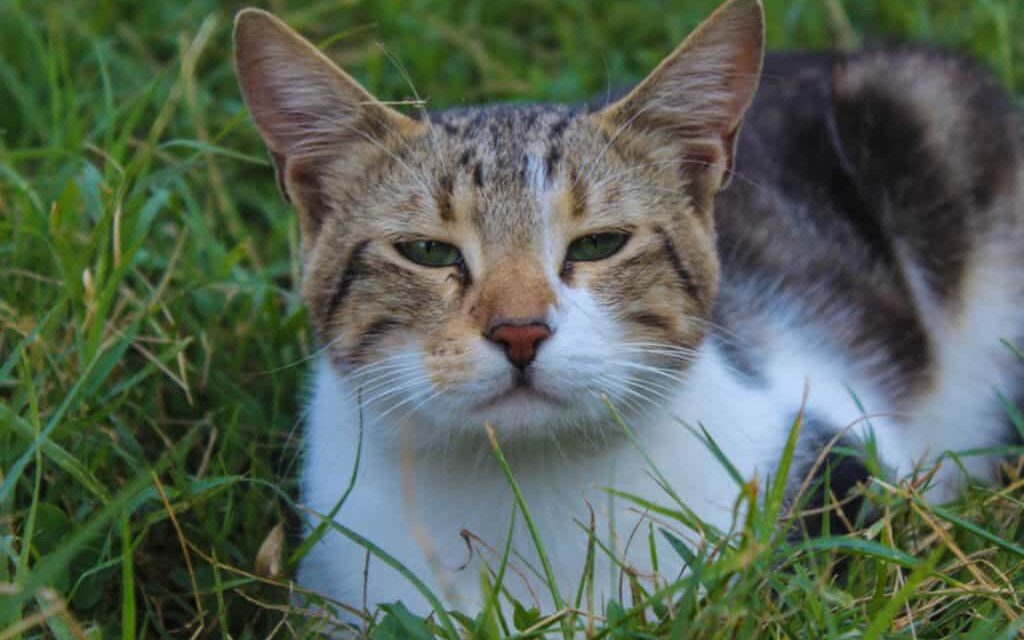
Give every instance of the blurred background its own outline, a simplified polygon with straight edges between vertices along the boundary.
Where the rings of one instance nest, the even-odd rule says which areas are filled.
[[[582,0],[532,0],[500,2],[481,0],[438,0],[401,2],[272,0],[247,4],[270,9],[327,50],[371,89],[393,99],[408,93],[408,87],[389,55],[404,65],[419,92],[435,107],[494,100],[577,100],[603,90],[606,84],[633,81],[653,65],[719,3],[715,0],[641,0],[593,3]],[[134,84],[178,60],[182,37],[192,38],[203,24],[214,30],[196,71],[205,88],[197,98],[225,100],[233,89],[226,55],[231,17],[244,3],[203,0],[151,3],[99,0],[32,2],[6,0],[5,4],[20,8],[6,15],[2,27],[7,98],[24,109],[24,75],[43,74],[40,44],[65,49],[67,68],[83,88],[101,83],[96,57],[108,50],[110,82],[117,93],[131,91]],[[1024,38],[1019,37],[1022,3],[1003,0],[960,2],[953,0],[766,0],[769,45],[776,48],[849,48],[863,41],[907,40],[926,41],[964,50],[984,60],[1012,90],[1024,73],[1015,63],[1024,51]],[[2,124],[17,124],[21,109],[4,109]]]
[[[95,637],[255,637],[300,635],[304,623],[284,613],[297,546],[296,479],[306,367],[314,346],[296,292],[300,269],[295,219],[277,194],[271,169],[237,92],[230,60],[230,20],[242,3],[213,1],[0,0],[0,631],[0,636]],[[641,78],[719,3],[715,0],[630,1],[534,0],[289,1],[250,2],[272,10],[317,43],[382,100],[426,99],[428,108],[506,100],[580,101]],[[766,0],[769,47],[824,49],[894,41],[927,42],[971,53],[1019,97],[1024,85],[1024,1],[1006,0]]]

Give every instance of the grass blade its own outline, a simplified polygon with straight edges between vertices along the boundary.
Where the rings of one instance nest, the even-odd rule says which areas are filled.
[[[376,558],[400,574],[424,597],[431,606],[440,623],[448,635],[449,640],[456,640],[460,637],[450,616],[439,599],[422,580],[395,558],[363,536],[331,519],[319,514],[313,514],[320,518],[332,529],[368,551]]]
[[[905,552],[872,541],[849,537],[840,537],[814,538],[801,542],[797,548],[812,551],[841,551],[880,560],[910,569],[915,569],[921,566],[921,561]]]
[[[556,610],[561,611],[564,607],[564,602],[561,597],[556,579],[538,531],[529,511],[524,498],[497,441],[496,435],[492,426],[488,424],[485,426],[492,450],[499,463],[514,494],[516,503],[523,516],[544,572],[545,578]],[[572,635],[567,623],[563,620],[561,625],[564,636],[569,639]]]

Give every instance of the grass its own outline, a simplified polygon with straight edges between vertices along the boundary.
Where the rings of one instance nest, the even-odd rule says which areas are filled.
[[[321,622],[288,607],[298,557],[296,489],[302,392],[312,340],[296,293],[299,268],[296,221],[277,194],[269,165],[237,93],[230,64],[229,26],[236,4],[204,0],[173,2],[0,0],[0,638],[309,637]],[[589,615],[571,606],[553,616],[521,608],[508,621],[497,607],[418,621],[397,604],[378,614],[374,638],[451,637],[455,630],[474,637],[720,638],[1011,638],[1019,635],[1024,587],[1024,476],[1013,466],[1006,486],[970,489],[961,502],[941,510],[923,505],[912,484],[875,484],[867,495],[883,518],[852,537],[792,542],[768,518],[782,506],[770,500],[717,544],[690,552],[691,576],[656,593],[636,593]],[[318,41],[377,94],[386,99],[409,98],[409,88],[388,56],[398,58],[433,107],[494,100],[579,100],[641,76],[714,6],[715,0],[621,2],[445,0],[283,3],[268,6]],[[986,0],[967,4],[937,0],[768,0],[769,43],[776,47],[826,47],[887,38],[943,43],[975,53],[1012,91],[1024,92],[1024,4],[1014,0]],[[663,511],[678,519],[688,516],[669,500]]]

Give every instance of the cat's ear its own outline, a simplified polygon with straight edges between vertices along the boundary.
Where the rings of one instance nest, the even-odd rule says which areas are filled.
[[[315,235],[329,206],[324,197],[323,171],[340,160],[358,166],[361,154],[370,154],[418,133],[422,125],[381,103],[305,39],[271,14],[258,9],[245,9],[237,14],[234,30],[234,49],[237,78],[251,116],[271,153],[284,196],[299,210],[303,236],[308,240]]]
[[[727,184],[733,167],[736,141],[743,116],[757,89],[763,59],[764,41],[764,17],[760,0],[729,0],[707,19],[645,79],[623,98],[597,113],[602,125],[613,137],[624,131],[640,131],[656,145],[669,145],[682,150],[685,174],[709,197]]]

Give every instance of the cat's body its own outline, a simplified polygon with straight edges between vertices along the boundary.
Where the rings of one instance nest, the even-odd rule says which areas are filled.
[[[732,159],[739,119],[756,83],[740,81],[760,65],[760,11],[755,1],[732,1],[635,91],[603,110],[506,106],[437,113],[417,122],[389,113],[363,114],[358,138],[306,141],[324,127],[289,127],[273,114],[309,114],[329,100],[282,108],[286,93],[263,100],[245,82],[246,71],[276,56],[310,56],[290,39],[277,50],[238,59],[248,100],[282,171],[285,190],[301,211],[307,252],[306,295],[326,349],[318,364],[307,432],[303,502],[316,513],[330,513],[348,484],[361,437],[362,453],[356,484],[336,519],[394,556],[446,597],[480,606],[479,562],[497,567],[513,513],[513,493],[488,444],[483,425],[491,422],[542,538],[561,592],[572,595],[584,570],[589,522],[595,522],[597,536],[643,575],[651,571],[646,524],[666,522],[602,491],[607,486],[663,504],[674,503],[648,474],[648,455],[684,503],[709,524],[728,529],[739,487],[694,429],[702,425],[744,478],[772,476],[793,422],[802,409],[805,421],[791,483],[797,484],[834,435],[856,448],[873,431],[879,457],[895,478],[931,465],[941,453],[1005,444],[1012,434],[997,393],[1013,398],[1024,391],[1024,369],[1000,339],[1024,339],[1024,126],[1000,90],[957,58],[916,51],[771,57]],[[396,601],[425,613],[428,603],[406,579],[373,558],[364,578],[365,548],[330,532],[305,558],[299,583],[350,605]],[[513,565],[504,585],[523,602],[551,603],[522,514],[515,524]],[[400,259],[414,238],[442,238],[459,256],[438,268],[438,245],[416,248],[414,269]],[[945,463],[931,483],[930,499],[948,499],[958,487],[956,465]],[[594,582],[601,598],[618,597],[611,560],[599,552]],[[996,459],[974,455],[961,460],[967,471],[984,480],[994,479]],[[362,146],[366,161],[325,156],[325,150],[342,143]],[[281,28],[259,14],[241,39]],[[331,99],[345,102],[350,80],[319,77],[311,85],[340,83]],[[637,436],[632,443],[609,414],[605,396]],[[659,573],[668,580],[682,568],[662,552]],[[274,94],[273,74],[258,75],[262,92]],[[713,197],[732,168],[732,185]]]

